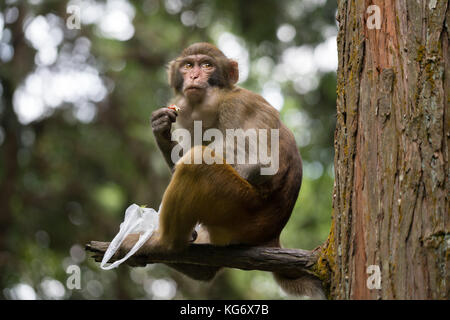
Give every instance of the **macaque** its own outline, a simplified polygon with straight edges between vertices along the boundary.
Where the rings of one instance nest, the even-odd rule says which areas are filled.
[[[144,254],[160,250],[179,250],[185,248],[189,242],[206,243],[222,246],[237,244],[280,247],[279,237],[290,216],[298,196],[302,179],[302,161],[293,135],[280,120],[278,111],[259,95],[236,85],[239,76],[238,63],[228,58],[216,47],[207,43],[196,43],[186,48],[177,59],[170,62],[168,71],[169,83],[175,94],[171,103],[177,106],[170,108],[164,107],[153,112],[151,120],[152,130],[159,148],[173,175],[163,196],[158,230],[139,251]],[[229,152],[235,144],[226,139],[215,141],[216,149],[211,148],[211,141],[189,141],[191,148],[182,154],[178,161],[173,161],[173,149],[179,147],[179,142],[171,140],[173,124],[194,134],[195,121],[201,121],[203,135],[209,129],[215,129],[225,137],[229,129],[278,131],[278,141],[269,141],[267,151],[277,150],[278,166],[274,174],[261,174],[270,164],[258,160],[252,163],[241,163],[233,159],[240,153],[250,157],[250,146]],[[308,277],[294,279],[275,273],[275,279],[288,293],[323,298],[320,282]],[[207,280],[213,277],[217,268],[174,264],[174,268],[196,279]],[[127,252],[138,239],[138,235],[129,235],[122,246],[122,253]],[[193,161],[196,153],[204,156],[200,163]],[[245,141],[250,143],[255,137],[246,136]],[[193,232],[196,224],[200,224],[199,232]],[[211,158],[216,159],[215,163],[211,163]]]

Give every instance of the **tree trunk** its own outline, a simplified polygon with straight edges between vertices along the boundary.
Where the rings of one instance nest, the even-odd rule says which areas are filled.
[[[327,263],[330,271],[330,297],[337,299],[444,299],[449,297],[449,208],[448,195],[449,177],[448,164],[450,77],[449,68],[449,3],[445,0],[355,0],[338,2],[339,33],[338,38],[339,60],[337,94],[337,126],[335,134],[335,183],[333,199],[333,224],[328,243],[324,248],[325,258],[320,262]],[[368,7],[375,4],[380,10],[380,29],[373,28],[376,10]],[[380,270],[381,286],[373,285],[371,276],[376,274],[376,267]]]

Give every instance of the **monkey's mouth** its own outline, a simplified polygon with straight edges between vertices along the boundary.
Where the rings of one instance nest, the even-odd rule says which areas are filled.
[[[205,89],[201,86],[190,86],[186,88],[185,89],[186,93],[188,91],[198,91],[203,90]]]

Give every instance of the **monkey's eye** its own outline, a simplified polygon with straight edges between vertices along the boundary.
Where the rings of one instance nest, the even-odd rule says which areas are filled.
[[[209,69],[213,67],[211,63],[205,62],[201,64],[201,66],[206,69]]]
[[[183,66],[184,69],[189,69],[193,68],[193,64],[189,63],[185,63]]]

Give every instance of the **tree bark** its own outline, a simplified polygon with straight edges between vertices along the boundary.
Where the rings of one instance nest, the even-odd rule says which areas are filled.
[[[449,297],[449,206],[448,197],[449,175],[448,165],[450,76],[449,71],[449,1],[431,0],[354,0],[338,2],[338,19],[339,23],[338,46],[339,59],[337,93],[337,127],[335,133],[335,184],[333,198],[333,225],[327,244],[323,249],[320,265],[323,278],[329,277],[330,296],[336,299],[445,299]],[[367,11],[370,5],[377,5],[381,14],[381,29],[371,29],[368,22],[372,12]],[[372,265],[380,268],[381,285],[378,289],[368,284],[368,268]]]

